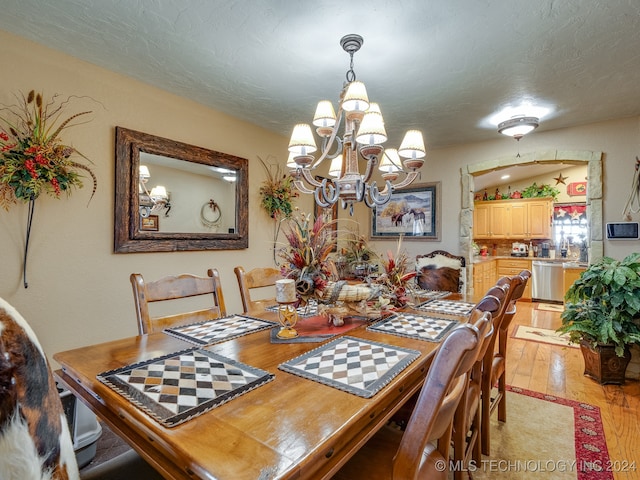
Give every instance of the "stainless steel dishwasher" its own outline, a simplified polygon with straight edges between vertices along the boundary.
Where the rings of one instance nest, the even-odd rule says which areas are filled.
[[[543,301],[555,301],[562,302],[564,297],[563,280],[563,264],[559,262],[532,261],[532,299]]]

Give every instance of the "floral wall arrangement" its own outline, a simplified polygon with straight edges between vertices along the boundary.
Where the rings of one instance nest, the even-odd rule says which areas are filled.
[[[93,195],[97,187],[97,180],[92,170],[86,165],[75,160],[74,155],[87,159],[73,147],[62,142],[60,135],[66,129],[74,125],[73,121],[92,112],[88,111],[76,113],[64,118],[62,114],[70,99],[59,101],[56,95],[47,101],[42,94],[31,90],[27,95],[19,94],[17,106],[3,106],[0,110],[0,206],[7,210],[18,200],[26,201],[35,200],[42,192],[55,197],[60,197],[62,192],[70,194],[72,187],[80,189],[83,185],[79,169],[93,177]]]
[[[92,199],[97,187],[97,178],[89,166],[79,162],[77,157],[89,160],[73,147],[63,142],[60,137],[61,133],[72,126],[77,125],[74,121],[92,112],[86,111],[75,113],[65,116],[64,111],[71,101],[71,97],[62,100],[56,95],[48,99],[32,90],[26,96],[22,93],[16,96],[18,104],[0,107],[0,206],[7,211],[19,201],[28,202],[29,208],[23,268],[24,286],[28,286],[26,279],[26,262],[35,201],[42,193],[59,198],[63,192],[70,196],[72,188],[83,188],[81,171],[88,174],[93,182]]]
[[[274,244],[273,249],[274,263],[277,264],[276,253],[276,245],[282,221],[290,218],[294,210],[293,201],[298,195],[293,183],[293,178],[288,174],[284,172],[281,166],[277,163],[269,163],[258,157],[266,173],[267,177],[262,183],[259,192],[261,199],[261,206],[265,211],[274,221],[273,242]]]

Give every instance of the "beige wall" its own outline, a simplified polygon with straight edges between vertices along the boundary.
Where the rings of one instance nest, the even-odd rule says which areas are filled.
[[[5,66],[0,81],[0,103],[11,103],[14,93],[35,88],[50,94],[89,96],[95,101],[83,100],[79,105],[88,106],[95,111],[92,122],[67,131],[64,138],[93,160],[99,183],[97,195],[87,207],[90,188],[75,191],[70,198],[58,200],[43,196],[37,201],[28,265],[29,289],[23,289],[21,274],[27,207],[22,205],[0,213],[0,257],[2,264],[0,279],[0,295],[15,306],[29,321],[49,354],[60,350],[135,334],[136,330],[129,274],[136,271],[152,279],[168,274],[187,272],[203,274],[209,266],[220,269],[228,311],[239,312],[240,302],[233,267],[240,264],[249,268],[270,263],[272,258],[272,223],[259,207],[258,187],[265,174],[256,157],[274,156],[284,162],[287,139],[126,77],[115,74],[0,31],[0,64]],[[117,125],[248,158],[250,167],[249,226],[250,238],[249,249],[233,251],[113,254],[114,137]],[[467,165],[506,155],[551,149],[604,151],[604,221],[619,221],[629,192],[636,157],[640,152],[639,137],[640,118],[633,118],[549,132],[537,131],[521,140],[520,145],[496,133],[496,140],[430,151],[422,171],[422,182],[441,181],[441,242],[405,241],[404,245],[411,256],[440,248],[458,253],[461,197],[460,169]],[[616,257],[638,250],[638,242],[605,242],[605,254]],[[354,218],[361,232],[368,235],[370,218],[367,208],[358,205]],[[378,251],[395,250],[396,242],[385,240],[371,243]],[[297,201],[303,211],[311,211],[312,201],[308,196]],[[338,216],[343,220],[349,215],[341,209]],[[341,228],[355,223],[341,221]],[[430,132],[424,132],[428,144]]]
[[[21,204],[6,212],[0,210],[0,295],[16,307],[31,324],[49,354],[81,345],[132,335],[137,332],[129,275],[137,271],[151,280],[168,274],[187,272],[206,275],[207,268],[216,266],[220,270],[228,311],[235,312],[242,310],[233,266],[243,265],[249,268],[271,262],[271,221],[259,206],[258,187],[266,175],[257,157],[275,156],[284,162],[288,139],[128,78],[102,69],[0,31],[0,64],[5,66],[0,81],[0,104],[12,104],[14,94],[36,88],[48,95],[55,93],[91,97],[72,103],[78,107],[94,110],[92,122],[66,130],[62,138],[91,159],[98,179],[98,191],[87,207],[91,191],[89,179],[86,187],[58,200],[44,195],[37,200],[27,267],[28,289],[22,287],[22,265],[27,207]],[[249,159],[249,229],[250,241],[248,250],[130,254],[113,254],[115,126],[122,126]]]

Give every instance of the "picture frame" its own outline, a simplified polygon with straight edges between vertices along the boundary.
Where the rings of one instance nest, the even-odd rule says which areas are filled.
[[[140,231],[159,231],[159,215],[150,215],[147,217],[140,217]]]
[[[322,207],[314,202],[314,221],[322,215],[323,223],[326,223],[333,222],[330,226],[328,231],[332,232],[334,239],[337,239],[337,222],[338,221],[334,222],[333,221],[338,219],[338,202],[328,207]],[[337,251],[337,241],[336,241],[331,251],[333,252]],[[324,178],[320,176],[315,176],[316,180],[320,181]]]
[[[371,239],[378,239],[391,238],[403,236],[407,239],[414,239],[440,241],[440,196],[441,182],[431,182],[396,190],[392,193],[390,201],[382,206],[374,206],[371,210]]]

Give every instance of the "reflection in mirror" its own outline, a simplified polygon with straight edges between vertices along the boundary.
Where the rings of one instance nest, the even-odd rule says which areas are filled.
[[[233,169],[191,163],[162,156],[141,152],[139,172],[139,209],[141,217],[158,216],[157,227],[159,232],[173,232],[232,233],[236,230],[235,205],[235,194],[237,170]]]
[[[125,252],[225,249],[247,248],[248,244],[247,203],[248,176],[246,159],[241,158],[122,128],[116,127],[116,193],[115,252]]]

